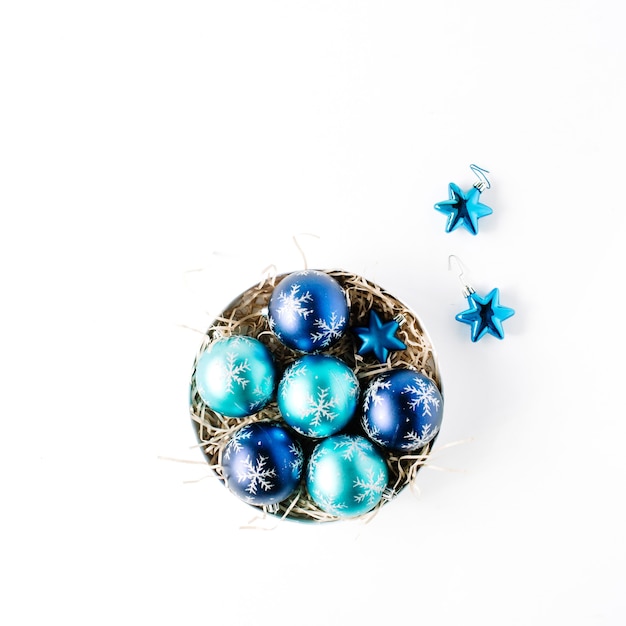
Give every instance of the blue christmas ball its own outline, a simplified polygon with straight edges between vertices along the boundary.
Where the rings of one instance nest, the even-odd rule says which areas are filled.
[[[230,491],[247,503],[254,505],[267,505],[276,504],[288,498],[297,488],[301,478],[303,466],[303,452],[300,444],[287,428],[275,422],[255,422],[242,427],[233,434],[223,450],[221,465],[225,482]]]
[[[336,435],[323,440],[314,448],[307,467],[306,482],[309,494],[318,507],[329,514],[341,517],[355,517],[368,512],[378,504],[388,483],[388,469],[385,461],[373,444],[365,438],[357,435]]]
[[[244,336],[234,336],[213,341],[199,357],[196,365],[195,380],[199,395],[208,407],[225,416],[238,418],[248,416],[260,410],[272,399],[276,381],[275,365],[269,349],[257,339]]]
[[[398,368],[379,375],[371,381],[365,391],[363,402],[362,425],[369,438],[384,447],[394,450],[411,452],[422,448],[436,437],[440,429],[443,415],[443,400],[439,390],[433,381],[425,375],[406,368]]]
[[[303,355],[290,365],[286,370],[278,385],[277,398],[278,406],[284,421],[299,433],[308,437],[319,438],[326,437],[336,433],[345,427],[353,416],[358,405],[359,385],[357,378],[349,366],[341,360],[332,355]]]
[[[338,341],[346,332],[349,321],[349,309],[345,292],[337,281],[329,275],[320,271],[308,270],[290,274],[281,280],[272,292],[268,307],[268,319],[270,327],[282,343],[291,348],[302,352],[309,353],[327,349]]]

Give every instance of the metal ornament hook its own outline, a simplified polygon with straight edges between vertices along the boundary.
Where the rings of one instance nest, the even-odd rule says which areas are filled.
[[[468,297],[475,292],[475,291],[464,278],[465,268],[463,264],[459,258],[456,255],[452,254],[448,256],[448,269],[451,270],[453,261],[455,262],[459,271],[458,276],[462,286],[462,292],[464,297]]]
[[[491,188],[491,184],[489,180],[485,174],[487,174],[490,172],[474,164],[470,164],[470,168],[473,173],[480,179],[475,182],[473,186],[482,192],[485,189]]]

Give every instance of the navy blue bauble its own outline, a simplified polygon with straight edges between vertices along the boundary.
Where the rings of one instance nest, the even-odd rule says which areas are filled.
[[[303,452],[299,443],[286,427],[274,422],[257,422],[246,425],[235,432],[223,450],[221,467],[227,487],[237,496],[249,504],[262,506],[276,504],[288,498],[299,485],[303,464]]]
[[[303,352],[309,353],[327,349],[338,341],[347,331],[349,319],[349,308],[345,293],[338,282],[332,276],[320,271],[306,270],[290,274],[281,280],[275,288],[270,298],[268,308],[268,319],[270,327],[283,344],[291,348]]]
[[[443,400],[439,390],[433,381],[425,375],[406,368],[398,368],[379,375],[370,382],[364,394],[362,420],[362,424],[369,438],[384,447],[394,450],[411,452],[422,448],[436,437],[440,429],[443,415]]]

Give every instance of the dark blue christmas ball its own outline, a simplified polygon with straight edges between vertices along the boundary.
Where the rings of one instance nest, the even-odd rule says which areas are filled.
[[[270,327],[283,344],[291,348],[302,352],[309,353],[324,350],[336,343],[347,331],[349,320],[349,309],[345,292],[337,281],[327,273],[314,270],[307,270],[290,274],[281,280],[274,289],[269,301],[268,310],[268,319]]]
[[[200,356],[196,365],[195,379],[199,395],[208,407],[225,416],[239,418],[248,416],[259,411],[272,399],[275,387],[275,367],[272,355],[267,347],[255,338],[244,336],[234,336],[213,341]]]
[[[223,450],[221,465],[225,482],[230,491],[247,503],[254,505],[267,505],[276,504],[288,498],[299,485],[303,466],[303,451],[300,444],[287,428],[276,422],[255,422],[242,427],[233,434]]]
[[[432,380],[419,372],[404,368],[398,368],[379,375],[370,382],[365,392],[363,402],[362,425],[369,438],[384,447],[394,450],[411,452],[422,448],[436,437],[440,429],[443,415],[443,401],[440,391]]]
[[[302,356],[291,364],[286,370],[278,385],[277,397],[278,407],[286,423],[302,435],[315,438],[327,437],[340,431],[348,424],[357,409],[360,389],[358,381],[354,373],[348,365],[338,358],[330,355],[313,354]]]

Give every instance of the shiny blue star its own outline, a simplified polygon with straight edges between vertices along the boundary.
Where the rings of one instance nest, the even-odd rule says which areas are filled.
[[[383,324],[378,315],[374,310],[370,310],[369,321],[369,327],[356,327],[352,329],[355,335],[361,340],[362,344],[358,350],[358,354],[362,355],[373,352],[380,363],[386,362],[390,350],[404,350],[407,346],[395,336],[399,328],[399,324],[396,320]]]
[[[479,202],[481,191],[478,187],[474,186],[466,192],[462,190],[454,183],[449,183],[449,190],[450,199],[442,201],[434,205],[435,209],[441,212],[449,215],[446,227],[446,232],[450,232],[461,226],[465,227],[471,234],[476,235],[478,232],[478,219],[488,215],[493,212],[491,208]]]
[[[483,298],[472,292],[467,298],[468,302],[470,308],[456,315],[457,321],[471,325],[471,341],[476,342],[488,333],[500,339],[504,339],[504,331],[502,327],[502,322],[515,314],[514,309],[499,305],[499,290],[495,288]]]

